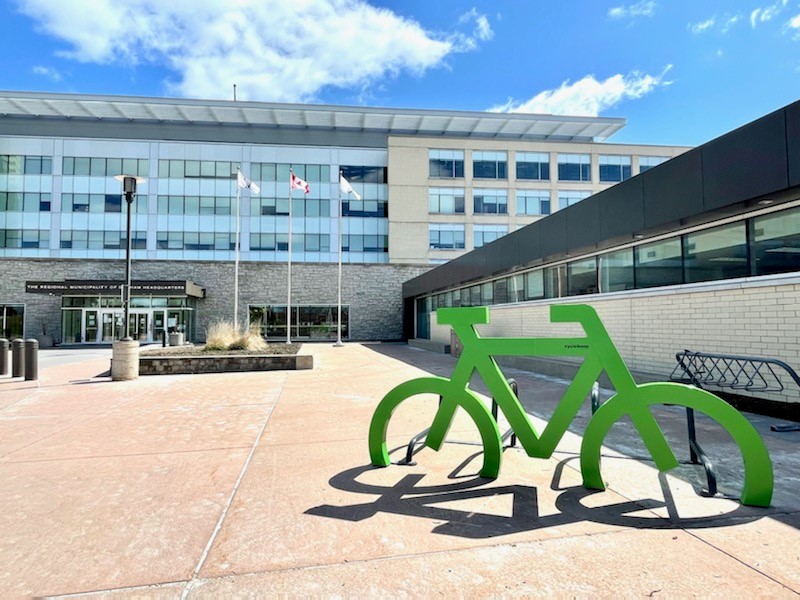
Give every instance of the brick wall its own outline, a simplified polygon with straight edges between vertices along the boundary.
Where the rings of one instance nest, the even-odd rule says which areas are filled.
[[[350,340],[395,340],[402,338],[402,283],[428,270],[428,265],[344,264],[343,268],[342,303],[350,306]],[[61,297],[25,293],[25,281],[30,280],[62,281],[66,279],[124,279],[124,261],[36,259],[0,259],[0,304],[25,304],[25,337],[40,335],[42,326],[59,342],[61,335]],[[133,279],[158,280],[190,280],[206,289],[206,298],[198,301],[196,319],[197,332],[201,342],[209,324],[218,320],[233,319],[233,264],[228,262],[172,261],[137,261],[132,262]],[[283,264],[256,262],[241,262],[239,276],[239,315],[246,315],[248,304],[287,304],[287,266]],[[337,264],[294,263],[292,267],[292,305],[314,304],[337,305]]]
[[[584,301],[595,308],[624,359],[638,379],[665,380],[676,366],[675,353],[684,349],[713,353],[761,356],[783,360],[800,373],[800,276],[795,275],[755,278],[735,283],[721,282],[610,294],[603,297],[588,296],[583,299],[551,300],[491,307],[491,324],[478,327],[483,336],[544,337],[582,335],[581,327],[570,324],[552,324],[549,320],[549,306],[554,303],[575,303]],[[751,395],[778,401],[800,403],[800,390],[789,378],[785,377],[786,390],[779,394],[756,393]],[[436,327],[431,329],[444,340],[443,332]]]

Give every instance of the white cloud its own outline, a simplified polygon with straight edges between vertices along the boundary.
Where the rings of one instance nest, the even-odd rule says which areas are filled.
[[[790,29],[794,30],[794,39],[800,39],[800,13],[786,22],[785,29]]]
[[[656,2],[652,0],[643,0],[635,4],[627,6],[623,5],[609,9],[608,13],[608,17],[614,19],[634,18],[642,16],[651,16],[655,13]]]
[[[32,72],[37,75],[45,77],[57,82],[62,80],[63,78],[62,74],[54,68],[37,65],[32,68]]]
[[[494,35],[487,18],[473,9],[463,16],[460,26],[470,25],[472,32],[433,33],[387,9],[372,7],[363,0],[306,0],[289,3],[282,0],[64,0],[19,0],[21,11],[36,20],[41,30],[70,44],[60,55],[83,62],[131,65],[150,63],[162,65],[175,73],[176,80],[168,84],[170,93],[203,98],[229,98],[235,82],[240,98],[289,102],[313,99],[326,85],[361,90],[378,80],[406,72],[421,74],[442,64],[453,53],[473,50]]]
[[[783,8],[787,5],[787,0],[779,0],[779,1],[771,5],[754,9],[750,15],[751,26],[754,28],[760,23],[768,22],[769,21],[780,13]]]
[[[664,78],[673,65],[669,65],[657,76],[633,72],[628,75],[616,74],[600,82],[591,74],[572,84],[566,81],[557,89],[543,91],[527,101],[519,102],[511,99],[503,105],[493,107],[488,110],[495,112],[557,114],[580,116],[598,116],[602,111],[612,107],[625,100],[640,98],[660,86],[670,85]]]
[[[732,27],[741,20],[741,14],[737,14],[727,18],[722,28],[722,33],[727,33],[730,29]]]
[[[713,26],[716,22],[715,17],[711,17],[705,21],[688,25],[688,29],[694,34],[699,34],[704,32]]]

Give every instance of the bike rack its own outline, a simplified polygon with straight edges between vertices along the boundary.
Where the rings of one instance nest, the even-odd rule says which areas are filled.
[[[715,354],[687,350],[675,354],[677,364],[670,375],[670,380],[693,385],[701,389],[711,386],[724,389],[751,391],[781,392],[785,387],[775,367],[784,370],[800,387],[800,376],[785,362],[778,360],[761,357]],[[705,454],[696,439],[696,432],[694,410],[687,407],[687,423],[690,451],[690,460],[692,464],[702,464],[706,474],[710,494],[716,494],[717,489],[716,478],[711,462]],[[772,431],[800,431],[799,425],[771,425]]]
[[[406,456],[397,463],[398,465],[411,466],[417,465],[413,460],[413,456],[416,450],[417,445],[423,444],[431,428],[427,428],[413,436],[407,445]],[[512,428],[510,429],[501,436],[501,441],[504,442],[511,436],[511,447],[516,446],[517,437]],[[507,381],[517,399],[518,397],[518,383],[512,378],[508,378]],[[491,412],[496,422],[498,418],[498,406],[496,400],[492,397],[492,407]],[[439,405],[443,401],[440,395],[439,400]]]

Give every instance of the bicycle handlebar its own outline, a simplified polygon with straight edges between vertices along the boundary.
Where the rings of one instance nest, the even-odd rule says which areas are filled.
[[[490,323],[488,306],[475,307],[443,308],[436,309],[438,324],[458,326],[486,324]],[[585,327],[599,321],[596,311],[591,306],[580,304],[574,305],[570,304],[550,305],[550,319],[551,323],[574,322],[579,323]]]

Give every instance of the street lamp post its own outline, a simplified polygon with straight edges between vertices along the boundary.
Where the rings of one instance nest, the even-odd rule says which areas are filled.
[[[143,183],[146,178],[122,174],[113,177],[122,183],[127,212],[126,223],[126,250],[125,281],[123,293],[124,327],[124,336],[121,340],[113,342],[112,359],[112,380],[125,380],[137,378],[139,373],[138,362],[138,343],[133,340],[130,335],[129,314],[131,290],[131,218],[132,206],[136,193],[137,183]]]
[[[124,174],[113,177],[118,181],[122,182],[125,199],[127,207],[126,230],[126,256],[125,279],[123,299],[124,319],[124,341],[132,341],[130,334],[129,312],[130,306],[131,274],[131,214],[132,206],[136,193],[137,183],[143,183],[146,178],[127,175]]]

